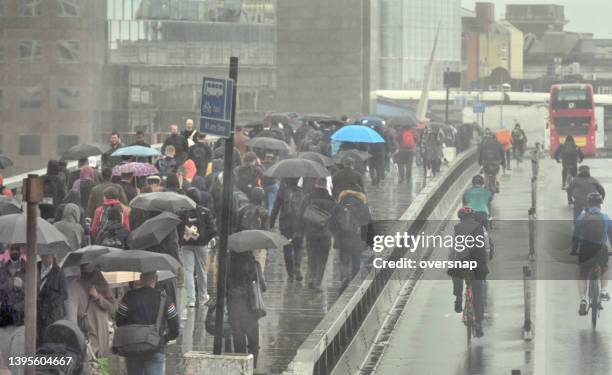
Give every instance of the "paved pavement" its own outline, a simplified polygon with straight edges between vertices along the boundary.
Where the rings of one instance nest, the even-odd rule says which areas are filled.
[[[269,252],[265,272],[268,290],[264,295],[268,313],[266,317],[260,320],[260,355],[258,361],[258,371],[275,374],[283,371],[294,356],[299,346],[312,331],[325,315],[339,296],[340,280],[338,265],[338,254],[332,249],[325,274],[322,293],[317,293],[308,289],[305,282],[287,283],[282,252]],[[419,168],[414,167],[415,176],[413,186],[406,184],[398,184],[395,170],[378,188],[373,188],[369,182],[369,178],[365,178],[369,204],[372,210],[374,218],[379,220],[397,219],[408,206],[415,192],[419,191],[423,183]],[[187,321],[183,321],[182,334],[176,344],[169,347],[167,353],[167,374],[182,374],[179,358],[184,353],[190,350],[212,351],[212,338],[204,329],[205,310],[190,310]],[[303,274],[307,269],[307,260],[304,256],[302,267]],[[210,289],[214,288],[214,277],[209,276]]]

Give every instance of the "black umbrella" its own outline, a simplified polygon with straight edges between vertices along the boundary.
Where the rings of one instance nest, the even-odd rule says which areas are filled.
[[[329,167],[334,165],[334,163],[332,159],[326,156],[316,152],[308,151],[306,152],[302,152],[297,154],[297,158],[301,159],[310,160],[318,163],[324,166],[325,167]]]
[[[13,197],[0,197],[0,215],[4,215],[17,214],[22,213],[22,207],[21,202],[17,199]]]
[[[262,149],[273,150],[288,151],[290,150],[289,145],[285,142],[274,138],[266,137],[256,137],[258,138],[253,138],[248,141],[244,144],[252,148],[257,148]]]
[[[83,264],[91,263],[100,256],[109,253],[117,252],[121,252],[125,250],[105,246],[94,245],[88,246],[69,253],[66,258],[65,257],[62,264],[62,268],[74,267]]]
[[[37,216],[37,243],[39,246],[38,253],[41,255],[51,254],[58,255],[63,254],[71,250],[64,235],[51,224]],[[0,216],[0,243],[11,244],[27,244],[26,219],[26,213],[19,213]]]
[[[171,271],[176,275],[181,266],[179,262],[171,256],[167,254],[153,252],[141,250],[127,250],[119,252],[111,252],[100,256],[91,263],[97,266],[104,272],[118,272],[120,271],[145,273],[157,271]]]
[[[354,149],[352,150],[347,150],[339,151],[332,159],[338,164],[342,164],[343,160],[349,157],[353,159],[354,161],[359,162],[363,162],[367,160],[373,156],[367,152]]]
[[[307,123],[311,121],[317,122],[322,121],[328,121],[335,120],[335,117],[329,115],[323,114],[318,114],[314,113],[312,114],[306,114],[302,116],[302,119],[303,123]]]
[[[129,234],[128,243],[131,248],[149,248],[158,245],[174,230],[181,221],[175,214],[168,212],[164,212],[146,221],[136,229]]]
[[[239,253],[258,249],[281,248],[290,242],[285,237],[277,233],[261,230],[244,230],[233,234],[228,239],[228,247],[231,251]]]
[[[9,167],[13,165],[13,163],[11,159],[4,155],[0,155],[0,169],[4,169]]]
[[[302,177],[307,178],[316,178],[325,177],[330,175],[329,171],[319,163],[310,160],[293,158],[295,159],[289,159],[283,160],[271,166],[264,174],[266,177],[283,178],[298,178]]]
[[[99,144],[93,143],[95,144],[80,144],[72,147],[61,155],[61,160],[78,160],[102,154],[109,150],[110,146]]]
[[[146,193],[137,195],[130,203],[130,207],[141,209],[147,211],[166,211],[176,213],[187,210],[196,209],[196,203],[188,197],[174,192],[155,192],[153,193]]]
[[[247,128],[252,128],[261,127],[265,126],[265,123],[261,121],[252,121],[254,122],[249,122],[245,125],[242,127]]]
[[[273,124],[281,124],[290,126],[293,128],[296,122],[285,113],[274,113],[269,115],[264,118],[264,121]]]

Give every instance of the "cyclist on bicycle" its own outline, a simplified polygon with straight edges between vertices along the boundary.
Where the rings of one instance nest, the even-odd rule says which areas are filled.
[[[517,122],[512,132],[512,137],[513,151],[514,157],[518,162],[522,161],[522,157],[527,143],[527,138],[525,133],[523,129],[521,129],[520,124]]]
[[[483,167],[484,171],[487,176],[494,176],[495,182],[495,192],[499,193],[499,185],[497,179],[500,167],[504,161],[504,148],[497,140],[494,134],[488,129],[486,129],[484,139],[480,146],[479,159],[479,164]]]
[[[588,195],[588,209],[581,213],[575,226],[574,235],[579,252],[579,278],[578,285],[580,297],[579,315],[587,315],[588,304],[586,299],[587,287],[587,282],[589,274],[594,267],[600,266],[600,274],[599,274],[601,286],[600,300],[609,300],[610,296],[607,290],[608,278],[607,279],[608,259],[608,252],[607,243],[612,240],[612,222],[607,214],[601,211],[601,205],[603,201],[602,195],[598,193],[592,193]]]
[[[578,216],[587,206],[587,199],[590,193],[598,193],[605,199],[605,189],[599,182],[599,181],[590,175],[590,168],[586,165],[581,165],[578,169],[578,174],[572,181],[567,188],[568,200],[569,203],[573,203],[573,217],[575,221]]]
[[[568,173],[573,177],[576,177],[577,171],[577,164],[583,162],[584,156],[582,152],[575,142],[572,136],[567,136],[564,143],[558,147],[554,155],[554,157],[558,163],[562,163],[562,190],[566,189]]]
[[[489,248],[488,234],[484,225],[475,217],[474,212],[470,207],[463,207],[458,212],[459,223],[454,226],[454,235],[463,237],[472,236],[475,238],[483,237],[482,246],[478,246],[478,241],[473,241],[471,247],[466,243],[464,249],[450,249],[449,260],[476,261],[477,265],[476,269],[472,271],[459,269],[449,269],[448,274],[452,277],[453,287],[453,295],[455,296],[454,309],[457,313],[462,312],[463,296],[463,279],[470,279],[472,288],[475,320],[475,337],[483,337],[482,325],[481,323],[484,317],[485,286],[485,282],[488,271],[487,267]]]
[[[472,177],[472,186],[465,191],[462,198],[463,205],[472,209],[476,218],[486,226],[487,226],[490,213],[490,205],[494,195],[491,191],[484,187],[485,182],[483,177],[479,174]]]

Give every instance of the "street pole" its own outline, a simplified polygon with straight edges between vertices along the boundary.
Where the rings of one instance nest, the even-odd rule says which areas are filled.
[[[225,305],[228,243],[228,238],[231,224],[232,190],[234,136],[236,109],[237,86],[238,70],[238,57],[230,57],[230,65],[229,78],[233,80],[232,109],[230,127],[230,135],[225,141],[225,149],[223,179],[223,187],[221,221],[218,261],[218,268],[215,323],[214,354],[219,356],[222,352],[223,326],[225,311]]]
[[[42,182],[37,175],[30,174],[23,182],[24,197],[27,204],[26,231],[27,239],[27,253],[25,283],[25,328],[24,353],[27,357],[36,355],[37,327],[37,232],[38,203],[42,195]],[[34,375],[35,371],[35,367],[25,367],[25,375]]]

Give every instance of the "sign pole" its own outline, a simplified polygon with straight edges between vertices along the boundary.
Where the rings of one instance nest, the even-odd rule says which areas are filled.
[[[229,76],[233,81],[232,103],[230,129],[229,137],[225,141],[225,149],[223,179],[223,187],[221,221],[218,263],[217,293],[216,306],[215,323],[214,354],[219,356],[222,352],[223,326],[225,311],[226,282],[227,266],[228,239],[231,223],[231,205],[233,166],[234,137],[236,105],[238,66],[238,57],[231,57]]]
[[[28,175],[23,184],[25,192],[24,197],[27,204],[26,230],[27,242],[27,254],[25,278],[24,282],[25,286],[25,331],[24,354],[28,356],[34,356],[36,353],[37,329],[37,297],[38,293],[37,282],[37,227],[38,203],[42,196],[42,182],[37,175]],[[36,372],[34,367],[28,367],[24,370],[26,375],[32,375]]]

